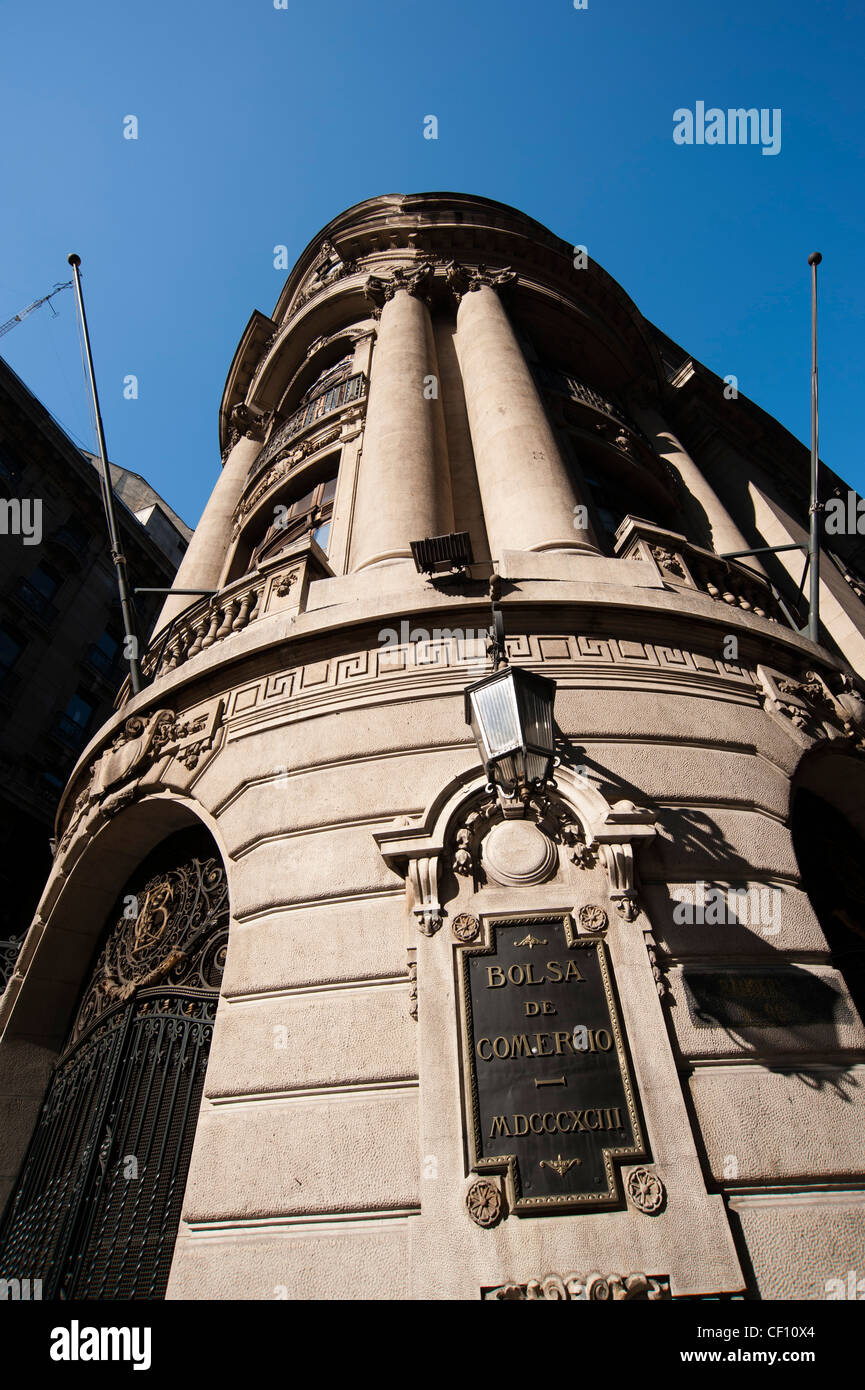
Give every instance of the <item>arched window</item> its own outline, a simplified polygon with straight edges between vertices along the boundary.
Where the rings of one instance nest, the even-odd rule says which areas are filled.
[[[331,475],[292,501],[285,499],[274,507],[275,517],[262,539],[253,549],[249,567],[254,567],[261,561],[277,554],[287,545],[307,535],[312,536],[326,554],[337,481],[335,470]]]

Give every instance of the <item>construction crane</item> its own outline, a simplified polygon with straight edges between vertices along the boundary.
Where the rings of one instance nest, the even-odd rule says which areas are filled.
[[[50,293],[34,301],[19,313],[0,325],[0,338],[4,335],[44,303],[49,302],[54,296],[67,288],[72,287],[73,282],[71,281],[56,284]],[[56,313],[51,305],[52,313]]]

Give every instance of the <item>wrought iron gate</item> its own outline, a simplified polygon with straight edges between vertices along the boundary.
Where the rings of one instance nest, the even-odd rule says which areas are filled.
[[[42,1278],[44,1298],[161,1298],[166,1289],[199,1108],[228,937],[228,898],[224,871],[210,838],[198,831],[183,831],[164,842],[131,880],[116,908],[63,1053],[54,1072],[24,1167],[0,1234],[0,1277]]]

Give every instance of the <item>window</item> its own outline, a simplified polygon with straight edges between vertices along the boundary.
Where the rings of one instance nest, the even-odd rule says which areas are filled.
[[[28,579],[29,584],[43,597],[46,602],[51,602],[61,583],[61,576],[49,565],[42,563],[31,573]]]
[[[254,568],[258,563],[279,553],[285,546],[310,534],[326,554],[337,484],[337,461],[331,459],[328,474],[313,487],[291,502],[290,494],[284,495],[280,503],[275,504],[275,518],[258,544],[253,547],[248,568]]]
[[[0,629],[0,673],[7,671],[15,664],[23,649],[23,643],[5,629]]]
[[[90,645],[86,655],[87,662],[102,674],[108,676],[112,674],[117,660],[119,649],[119,642],[117,638],[110,630],[106,629],[96,643]]]
[[[44,617],[48,615],[52,605],[52,600],[62,582],[61,574],[47,563],[40,563],[28,576],[19,578],[17,592],[18,597],[34,612]]]
[[[95,711],[95,705],[92,700],[76,691],[70,698],[64,711],[58,716],[53,732],[55,737],[63,744],[72,749],[79,749],[86,740],[87,730]]]
[[[77,693],[70,698],[64,714],[82,728],[86,728],[94,711],[94,704]]]

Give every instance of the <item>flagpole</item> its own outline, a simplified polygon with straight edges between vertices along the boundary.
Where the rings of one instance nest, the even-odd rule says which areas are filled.
[[[808,261],[812,271],[811,316],[812,324],[811,345],[811,481],[809,552],[809,568],[810,576],[808,635],[812,641],[819,642],[820,529],[819,521],[821,506],[819,499],[818,410],[817,325],[817,267],[823,259],[821,253],[816,252],[809,254]]]
[[[138,641],[135,629],[132,603],[127,579],[126,558],[122,548],[115,515],[113,494],[85,311],[79,271],[81,260],[77,253],[70,253],[67,259],[73,271],[74,285],[87,362],[89,380],[94,410],[97,437],[101,466],[101,483],[112,557],[115,567],[125,638],[126,654],[129,664],[131,689],[135,695],[143,688],[138,657]]]

